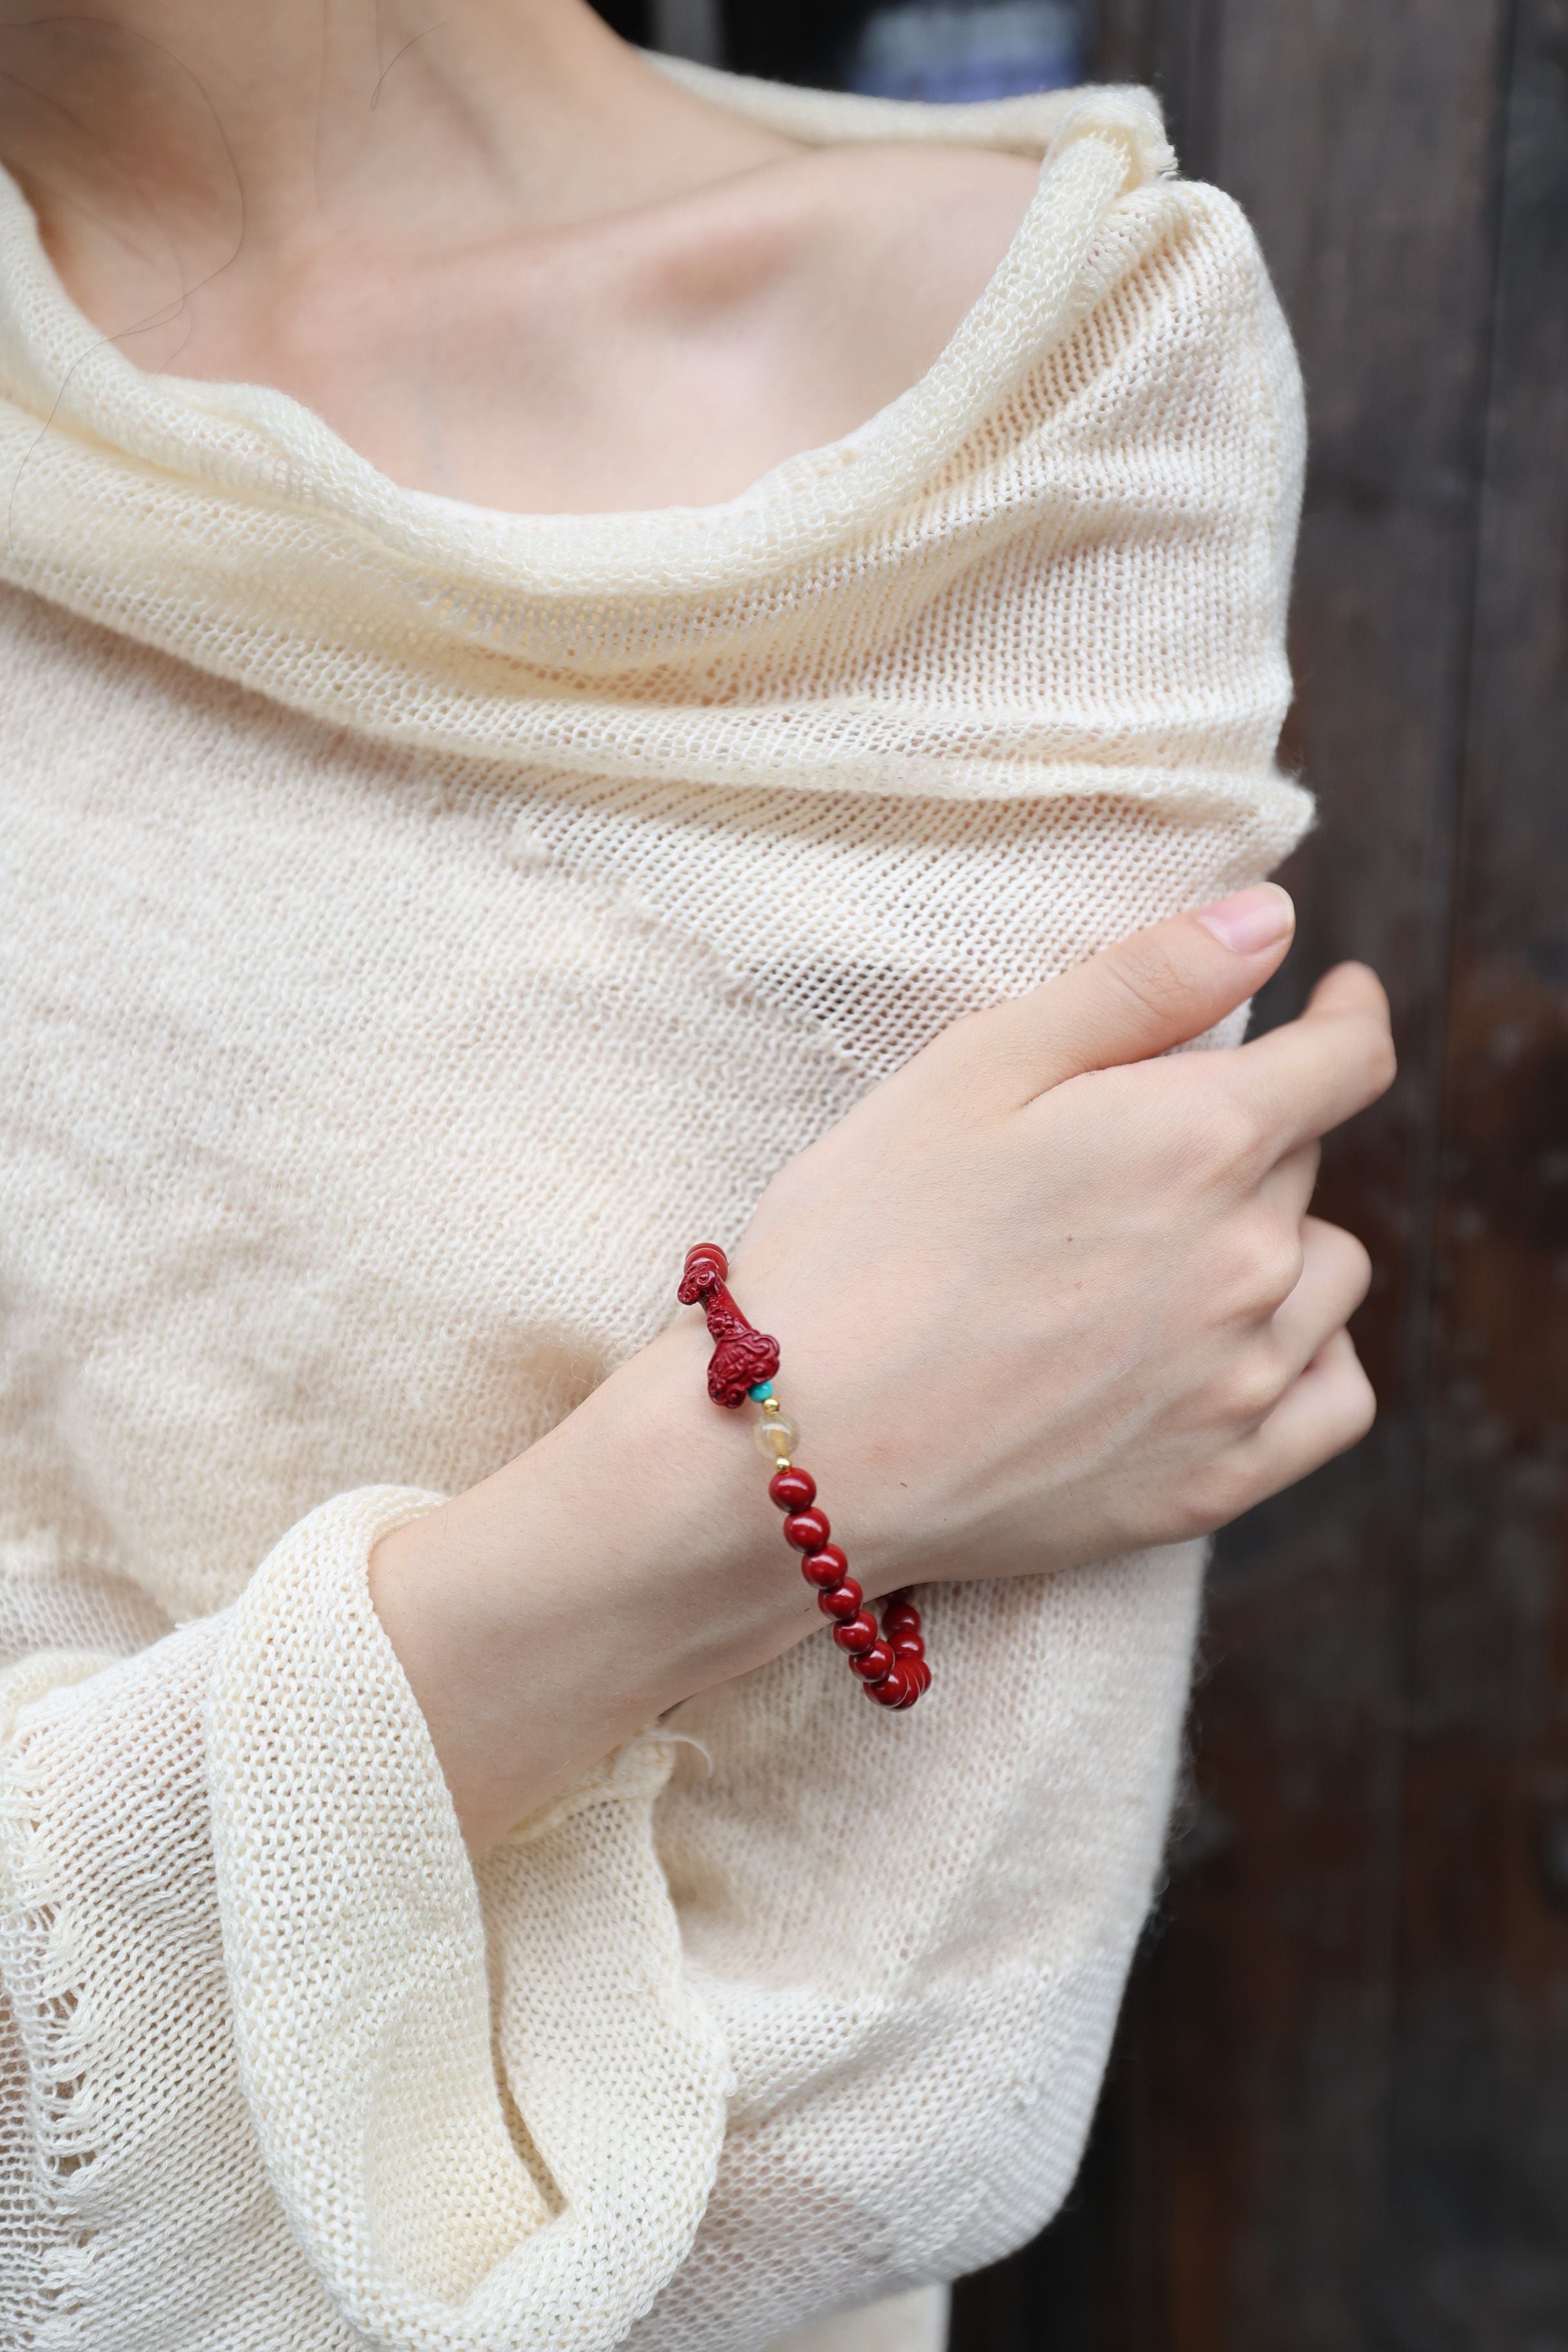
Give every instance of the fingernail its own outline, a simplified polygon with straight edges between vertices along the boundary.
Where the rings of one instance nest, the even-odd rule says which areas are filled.
[[[1289,934],[1294,925],[1294,904],[1287,892],[1277,885],[1262,884],[1235,894],[1198,912],[1196,919],[1228,949],[1237,953],[1255,953],[1271,946]]]

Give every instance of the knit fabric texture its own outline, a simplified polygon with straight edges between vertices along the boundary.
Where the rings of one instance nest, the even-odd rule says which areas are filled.
[[[930,373],[865,426],[720,506],[580,519],[494,514],[395,488],[281,394],[142,374],[66,300],[16,187],[0,183],[0,820],[8,892],[0,939],[0,2342],[21,2352],[747,2352],[802,2328],[801,2352],[935,2352],[941,2283],[1019,2244],[1070,2183],[1159,1859],[1189,1675],[1200,1548],[924,1594],[937,1685],[907,1717],[864,1705],[826,1635],[676,1711],[471,1868],[422,1719],[369,1601],[364,1563],[378,1535],[531,1444],[665,1321],[686,1245],[737,1236],[769,1175],[956,1015],[1039,983],[1134,926],[1258,878],[1298,839],[1310,804],[1273,767],[1302,436],[1295,362],[1251,235],[1228,200],[1175,177],[1152,100],[1112,89],[940,110],[782,91],[686,69],[707,90],[808,141],[948,138],[1037,154],[1039,194],[992,283]]]

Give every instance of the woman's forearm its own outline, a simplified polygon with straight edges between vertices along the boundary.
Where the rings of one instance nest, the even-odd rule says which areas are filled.
[[[685,1697],[763,1663],[820,1622],[765,1496],[765,1471],[739,1417],[718,1413],[704,1397],[705,1338],[700,1321],[688,1318],[626,1364],[544,1439],[470,1491],[383,1538],[371,1559],[372,1597],[426,1718],[468,1844],[477,1852],[549,1801],[598,1758]]]

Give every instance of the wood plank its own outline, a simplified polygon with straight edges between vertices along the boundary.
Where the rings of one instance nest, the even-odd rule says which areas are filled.
[[[1443,1155],[1421,1568],[1413,1627],[1389,2273],[1400,2340],[1479,2347],[1568,2341],[1568,8],[1562,0],[1524,0],[1519,11],[1508,121],[1492,393],[1485,461]]]
[[[1323,800],[1324,829],[1296,863],[1302,943],[1268,1014],[1295,1010],[1309,975],[1347,953],[1366,957],[1389,982],[1405,1070],[1397,1095],[1329,1151],[1322,1204],[1369,1240],[1381,1274],[1359,1335],[1384,1404],[1375,1441],[1224,1539],[1216,1560],[1209,1643],[1216,1668],[1200,1697],[1195,1730],[1201,1786],[1237,1832],[1234,1846],[1176,1886],[1156,2025],[1163,2153],[1152,2215],[1168,2284],[1158,2342],[1182,2351],[1358,2352],[1374,2335],[1380,2294],[1400,1850],[1404,1681],[1426,1403],[1437,1134],[1481,436],[1487,386],[1505,0],[1321,0],[1311,7],[1260,10],[1229,0],[1220,31],[1210,169],[1253,216],[1301,347],[1314,436],[1292,634],[1300,693],[1291,745]]]

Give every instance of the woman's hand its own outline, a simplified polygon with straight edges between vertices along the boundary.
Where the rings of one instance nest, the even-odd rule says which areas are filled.
[[[774,1179],[733,1257],[732,1288],[748,1315],[782,1341],[781,1397],[870,1593],[916,1580],[1026,1573],[1212,1530],[1357,1441],[1372,1423],[1373,1398],[1344,1328],[1369,1286],[1367,1253],[1350,1234],[1308,1216],[1321,1135],[1378,1097],[1394,1075],[1385,996],[1365,968],[1343,966],[1321,983],[1303,1018],[1238,1050],[1154,1059],[1232,1011],[1278,965],[1292,934],[1286,893],[1266,885],[1221,908],[1152,927],[1035,993],[956,1024]]]
[[[1210,1530],[1354,1443],[1370,1424],[1373,1402],[1344,1327],[1368,1286],[1361,1244],[1307,1214],[1321,1135],[1378,1097],[1394,1073],[1385,1000],[1373,976],[1352,965],[1328,976],[1303,1018],[1238,1050],[1154,1058],[1208,1030],[1270,976],[1291,937],[1290,900],[1267,885],[1219,907],[1155,926],[1031,994],[956,1024],[773,1181],[731,1260],[737,1300],[784,1348],[778,1390],[867,1593],[926,1580],[1038,1572]],[[541,1444],[449,1506],[382,1540],[371,1567],[375,1601],[426,1716],[469,1842],[482,1846],[630,1732],[695,1691],[762,1663],[822,1622],[780,1533],[744,1420],[715,1411],[703,1393],[707,1336],[694,1310],[615,1375]]]

